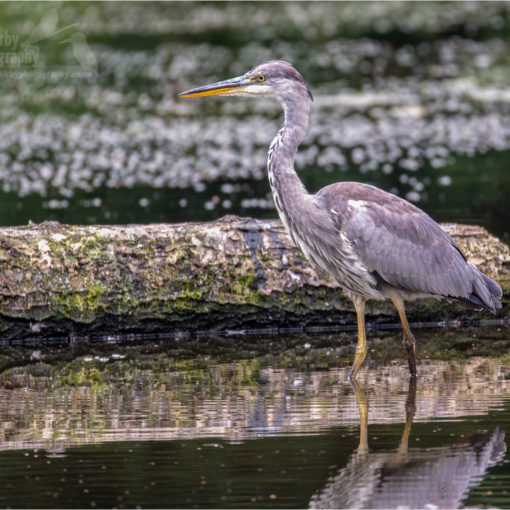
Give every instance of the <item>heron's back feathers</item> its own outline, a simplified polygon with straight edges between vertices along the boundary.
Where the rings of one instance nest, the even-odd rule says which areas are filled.
[[[500,299],[503,294],[499,285],[470,264],[452,238],[424,212],[403,199],[368,185],[351,182],[328,185],[315,196],[316,203],[327,211],[336,228],[348,238],[361,261],[376,278],[381,289],[388,285],[403,292],[404,297],[428,295],[447,298],[469,308],[477,310],[486,308],[494,313],[496,309],[501,307]]]

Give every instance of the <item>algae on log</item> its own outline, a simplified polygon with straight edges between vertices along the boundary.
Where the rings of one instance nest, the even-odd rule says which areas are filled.
[[[279,221],[262,221],[228,216],[213,222],[201,223],[112,226],[72,226],[49,222],[34,226],[0,228],[0,329],[4,338],[51,337],[66,335],[98,335],[115,333],[184,332],[253,328],[303,326],[311,324],[352,322],[354,311],[352,304],[327,275],[316,273],[287,235]],[[472,262],[502,285],[505,305],[510,291],[509,248],[478,226],[443,225]],[[424,300],[407,304],[410,320],[446,320],[455,317],[487,317],[491,315],[473,314],[457,306],[434,300]],[[385,302],[370,302],[367,313],[382,320],[396,320],[395,310]]]

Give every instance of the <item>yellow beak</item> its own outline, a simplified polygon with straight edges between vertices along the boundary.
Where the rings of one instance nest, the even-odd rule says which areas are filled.
[[[217,95],[228,95],[243,92],[250,83],[246,82],[243,76],[238,77],[211,84],[196,88],[179,94],[179,97],[201,97]]]

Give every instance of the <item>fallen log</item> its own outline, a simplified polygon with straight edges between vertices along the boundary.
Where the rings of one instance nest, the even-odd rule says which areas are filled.
[[[329,277],[314,270],[288,236],[279,220],[264,221],[227,216],[214,222],[115,226],[72,226],[51,222],[23,227],[0,228],[0,329],[4,340],[40,337],[81,336],[160,332],[188,332],[289,327],[354,322],[354,307]],[[510,291],[510,248],[478,226],[447,224],[442,227],[450,233],[470,260],[504,288],[503,305],[508,304]],[[456,318],[491,318],[490,314],[475,314],[444,301],[424,300],[408,304],[408,317],[413,321],[438,321]],[[386,303],[372,301],[367,311],[369,320],[397,321],[395,311]]]

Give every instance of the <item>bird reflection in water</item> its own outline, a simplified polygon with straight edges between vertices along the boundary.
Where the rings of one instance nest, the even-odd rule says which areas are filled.
[[[396,453],[370,453],[368,442],[368,400],[355,379],[351,381],[360,411],[360,440],[358,449],[351,457],[347,465],[331,478],[325,487],[310,500],[309,508],[315,509],[326,508],[458,508],[466,497],[470,488],[476,484],[489,468],[500,462],[506,453],[505,435],[497,429],[487,434],[474,434],[465,436],[463,443],[443,447],[409,450],[408,444],[411,428],[416,410],[416,399],[417,379],[411,378],[405,407],[406,411],[406,421],[401,441]]]

